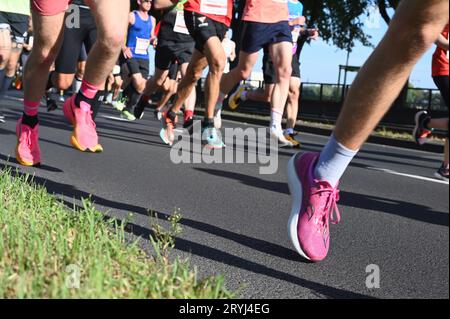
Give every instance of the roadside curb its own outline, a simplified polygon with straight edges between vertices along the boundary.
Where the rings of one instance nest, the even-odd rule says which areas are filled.
[[[444,150],[444,146],[442,145],[429,143],[419,147],[415,142],[372,135],[371,135],[367,142],[370,143],[389,146],[429,152],[442,154]],[[257,118],[242,114],[237,113],[233,113],[226,111],[228,112],[222,113],[222,119],[245,123],[264,126],[268,126],[270,122],[269,118]],[[298,125],[295,129],[301,132],[325,136],[330,136],[333,130],[305,125]],[[198,110],[196,114],[202,115],[204,114],[204,110]]]

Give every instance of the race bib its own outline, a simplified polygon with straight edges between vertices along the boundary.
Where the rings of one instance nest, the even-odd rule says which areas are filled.
[[[177,11],[176,21],[175,22],[174,31],[178,33],[189,35],[189,32],[186,26],[184,16],[184,11]]]
[[[223,16],[227,16],[228,12],[228,0],[201,0],[201,4],[200,9],[201,13],[208,14],[218,15]]]
[[[147,55],[148,53],[148,49],[150,45],[150,41],[149,39],[145,39],[137,38],[135,51],[134,53],[138,55]]]

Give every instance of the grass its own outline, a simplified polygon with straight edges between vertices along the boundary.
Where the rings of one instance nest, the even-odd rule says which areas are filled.
[[[188,260],[181,261],[177,258],[170,262],[169,254],[175,243],[174,235],[180,232],[178,222],[181,217],[178,212],[169,219],[171,226],[169,230],[154,224],[152,240],[154,248],[153,258],[141,250],[137,241],[131,243],[126,239],[125,232],[126,222],[105,219],[104,215],[94,209],[89,200],[83,200],[83,207],[77,210],[69,209],[43,188],[34,184],[29,176],[20,176],[8,170],[0,171],[0,298],[153,298],[163,299],[170,298],[203,299],[234,298],[233,294],[225,289],[223,276],[210,277],[199,280],[196,271],[191,269]]]

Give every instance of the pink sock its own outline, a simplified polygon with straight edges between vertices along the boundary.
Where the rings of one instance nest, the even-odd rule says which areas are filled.
[[[31,116],[33,117],[38,115],[38,109],[40,105],[40,102],[32,102],[25,100],[24,101],[24,113],[29,116]]]
[[[91,84],[84,80],[83,81],[80,90],[81,94],[87,98],[90,99],[94,99],[96,95],[99,90],[99,87],[96,86]]]

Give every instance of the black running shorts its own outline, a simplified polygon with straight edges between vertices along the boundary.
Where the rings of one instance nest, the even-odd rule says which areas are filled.
[[[30,17],[26,15],[18,14],[14,13],[0,12],[0,29],[6,29],[10,30],[11,34],[12,41],[19,45],[23,45],[28,32],[29,22]]]
[[[206,43],[210,38],[214,37],[218,37],[221,42],[224,38],[229,28],[224,24],[213,20],[196,12],[184,11],[185,18],[185,22],[189,32],[195,42],[195,49],[202,53],[204,52],[204,47]]]
[[[95,22],[89,10],[85,9],[80,9],[81,14],[80,17],[80,28],[65,28],[64,38],[62,46],[55,63],[55,70],[57,73],[68,74],[75,74],[76,72],[79,59],[83,43],[85,46],[86,52],[89,53],[97,38],[97,30]]]

